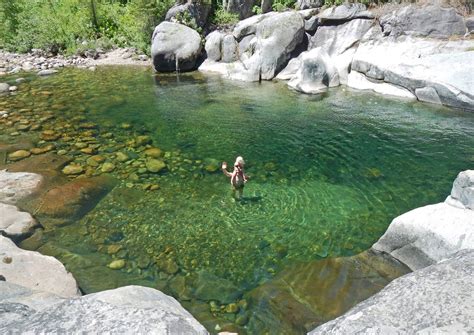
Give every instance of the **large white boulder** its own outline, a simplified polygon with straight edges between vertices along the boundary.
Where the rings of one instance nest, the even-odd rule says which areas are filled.
[[[20,200],[38,191],[38,189],[43,179],[41,175],[33,173],[19,172],[9,172],[5,170],[0,170],[0,202],[11,204],[15,204]]]
[[[207,56],[207,58],[213,61],[220,61],[222,57],[222,41],[225,35],[225,34],[219,31],[214,31],[212,32],[206,36],[205,48]]]
[[[2,203],[0,203],[0,234],[2,233],[11,238],[16,239],[24,237],[32,233],[34,229],[34,227],[38,225],[36,221],[29,213],[20,211],[16,206]]]
[[[302,53],[300,66],[294,77],[288,82],[288,86],[298,91],[313,94],[324,92],[329,87],[334,87],[339,85],[339,77],[338,72],[330,57],[323,48],[317,48],[306,52]]]
[[[73,277],[58,260],[53,257],[41,255],[37,252],[23,250],[19,248],[8,238],[0,236],[0,274],[9,282],[23,286],[31,289],[48,292],[55,294],[62,297],[71,297],[80,295],[76,281]]]
[[[351,62],[356,51],[359,42],[374,24],[374,20],[360,19],[355,19],[340,25],[320,26],[309,42],[309,49],[322,47],[331,58],[331,60],[338,71],[341,84],[346,84]]]
[[[415,272],[406,275],[394,280],[378,293],[357,305],[342,316],[320,326],[309,333],[310,335],[325,334],[470,334],[474,328],[474,250],[465,250],[457,253],[449,259]]]
[[[474,203],[474,170],[470,170],[460,173],[455,181],[451,195],[445,202],[415,209],[394,219],[384,235],[373,245],[373,249],[388,253],[414,270],[422,268],[435,263],[443,259],[451,257],[455,253],[463,249],[474,249],[474,210],[468,208]]]
[[[21,288],[6,286],[10,289],[14,289],[14,294],[9,294],[4,299],[1,291],[5,284],[0,284],[0,333],[103,333],[124,334],[128,333],[145,334],[208,334],[205,328],[173,298],[151,288],[136,286],[129,286],[87,295],[79,298],[65,299],[56,298],[52,296],[38,296],[38,292],[25,290]],[[46,298],[47,302],[39,305],[32,302],[32,298]]]
[[[454,181],[452,190],[450,196],[446,199],[446,203],[448,203],[456,207],[469,209],[474,210],[474,170],[467,170],[459,173],[455,181]]]
[[[271,80],[284,67],[291,56],[292,51],[303,41],[304,33],[304,19],[296,12],[285,12],[283,13],[269,13],[250,18],[239,23],[234,30],[233,34],[237,42],[240,42],[238,53],[238,60],[236,61],[223,64],[212,59],[208,59],[200,66],[199,71],[216,72],[228,78],[237,80],[250,81]],[[237,52],[235,43],[227,35],[224,39],[229,39],[229,50]],[[227,61],[232,60],[232,57],[224,59]],[[251,36],[248,40],[244,37]]]
[[[181,71],[187,71],[195,69],[197,60],[201,53],[201,37],[196,31],[184,25],[177,23],[164,21],[155,28],[152,38],[151,54],[155,70],[160,72]]]

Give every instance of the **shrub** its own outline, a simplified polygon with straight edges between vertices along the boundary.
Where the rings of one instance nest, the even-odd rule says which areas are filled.
[[[212,23],[216,24],[217,25],[227,24],[231,24],[235,23],[239,21],[239,15],[237,14],[230,13],[226,11],[221,7],[219,6],[214,12],[213,18],[212,19]]]

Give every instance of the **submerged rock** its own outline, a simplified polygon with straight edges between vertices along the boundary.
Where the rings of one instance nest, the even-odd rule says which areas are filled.
[[[37,74],[40,76],[46,76],[54,74],[58,72],[57,70],[51,69],[46,69],[39,71]]]
[[[28,288],[56,294],[62,297],[71,297],[80,295],[76,282],[72,275],[68,272],[60,262],[54,258],[49,256],[44,256],[37,252],[22,250],[6,237],[0,236],[0,260],[8,257],[12,260],[9,262],[0,261],[0,272],[8,282],[20,285]]]
[[[108,266],[111,269],[115,270],[119,270],[125,267],[125,260],[121,259],[119,259],[111,262]]]
[[[73,163],[66,166],[62,169],[62,172],[67,175],[76,175],[80,174],[84,172],[84,168],[80,165],[76,164]]]
[[[474,327],[474,280],[474,250],[464,250],[453,255],[448,259],[436,264],[394,280],[377,294],[357,305],[344,315],[313,330],[308,334],[360,334],[369,332],[375,334],[413,334],[418,333],[435,334],[468,334]]]
[[[8,157],[9,159],[13,161],[18,160],[29,157],[31,154],[31,152],[27,150],[19,150],[9,154]]]
[[[194,294],[199,300],[209,301],[213,300],[218,301],[223,304],[227,304],[231,303],[235,301],[239,298],[241,294],[236,286],[231,282],[225,279],[216,276],[212,274],[205,271],[198,271],[198,277],[195,282],[194,286],[195,288]]]
[[[248,329],[258,328],[258,323],[263,322],[269,328],[265,329],[270,333],[306,333],[317,325],[332,319],[342,314],[359,302],[369,297],[380,290],[392,280],[408,272],[407,268],[400,263],[380,253],[369,251],[350,257],[333,258],[291,265],[285,268],[274,278],[253,290],[246,295],[249,301],[250,309],[256,311],[249,321]]]
[[[5,93],[9,92],[10,85],[7,83],[0,83],[0,93]]]
[[[201,53],[201,39],[199,34],[194,30],[181,24],[169,22],[163,22],[155,28],[152,39],[151,53],[155,70],[163,72],[178,71],[187,71],[195,69],[197,60]]]
[[[129,333],[132,329],[134,333],[146,334],[208,334],[205,328],[173,298],[151,288],[136,286],[128,286],[96,293],[73,299],[65,299],[21,288],[14,288],[8,283],[0,283],[0,309],[9,311],[6,313],[0,313],[0,333],[23,333],[27,332],[38,333]],[[2,293],[5,286],[8,288],[6,298]],[[38,304],[38,297],[43,300]]]
[[[63,185],[54,188],[48,191],[40,200],[40,205],[37,211],[37,215],[64,220],[66,222],[80,218],[95,206],[115,185],[115,179],[111,177],[103,176],[97,177],[76,179]],[[44,224],[48,224],[49,220]]]
[[[148,159],[146,163],[146,167],[148,171],[154,173],[158,173],[164,169],[166,168],[166,164],[164,161],[156,159]]]

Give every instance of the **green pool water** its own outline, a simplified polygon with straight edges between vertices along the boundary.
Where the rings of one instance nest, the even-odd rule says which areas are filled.
[[[285,266],[293,262],[356,254],[370,247],[384,232],[393,218],[413,208],[445,200],[457,172],[474,166],[474,114],[341,88],[332,90],[321,96],[309,96],[290,91],[283,83],[244,83],[227,81],[215,76],[204,76],[198,73],[157,76],[146,68],[109,67],[94,71],[69,69],[48,78],[31,78],[16,96],[6,97],[10,109],[28,108],[57,116],[54,122],[73,123],[75,119],[95,123],[100,132],[112,133],[119,147],[138,135],[149,135],[163,153],[168,170],[158,175],[145,173],[132,180],[119,168],[111,174],[121,179],[121,183],[79,222],[44,233],[42,251],[57,256],[73,273],[84,291],[89,292],[135,283],[159,288],[176,297],[187,306],[207,306],[212,300],[195,293],[200,276],[216,281],[216,291],[224,285],[239,291],[237,301],[248,291],[269,279]],[[247,161],[246,172],[251,178],[245,188],[243,201],[236,201],[231,198],[229,179],[219,172],[208,172],[205,167],[225,160],[231,164],[239,154]],[[110,270],[105,266],[116,258],[127,260],[123,270]],[[98,152],[111,156],[115,149],[104,141]],[[157,191],[142,191],[143,183],[160,184]],[[110,256],[107,251],[109,245],[120,245],[120,251]],[[76,153],[75,160],[82,165],[87,157]],[[8,130],[4,129],[3,137],[12,140]]]

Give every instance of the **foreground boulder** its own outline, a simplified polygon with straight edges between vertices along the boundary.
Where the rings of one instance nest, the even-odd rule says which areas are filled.
[[[415,209],[398,217],[393,220],[385,234],[373,245],[373,249],[387,253],[415,270],[431,265],[443,259],[451,257],[455,253],[463,249],[474,249],[474,211],[471,206],[474,202],[474,170],[468,170],[460,173],[454,183],[451,195],[445,202]]]
[[[394,280],[384,288],[381,292],[359,304],[342,316],[319,327],[308,334],[314,335],[319,334],[419,334],[469,334],[474,327],[474,262],[474,250],[465,250],[457,253],[449,259]]]
[[[42,255],[38,252],[22,250],[15,245],[10,239],[0,236],[0,275],[4,277],[7,282],[17,284],[31,289],[43,291],[55,294],[62,297],[71,297],[80,295],[75,279],[73,277],[58,260],[52,257]]]
[[[3,234],[13,239],[17,240],[28,236],[32,234],[34,230],[34,228],[38,225],[36,221],[29,213],[20,211],[16,206],[0,203],[0,234],[4,233]]]
[[[298,12],[286,12],[284,13],[269,13],[255,16],[240,22],[234,29],[233,34],[224,34],[219,36],[213,33],[207,38],[206,51],[212,56],[201,65],[199,70],[209,72],[217,72],[231,79],[250,81],[271,80],[286,64],[291,57],[292,52],[302,43],[304,35],[304,20]]]
[[[27,291],[21,288],[9,286],[17,295],[10,293],[7,298],[1,299],[4,295],[0,293],[0,329],[1,333],[124,333],[153,334],[208,334],[203,326],[173,298],[151,288],[136,286],[128,286],[92,294],[73,299],[61,299],[50,296],[46,297],[48,301],[42,305],[32,304],[32,297],[37,297],[39,293],[32,291]],[[2,292],[5,284],[0,283],[0,292]]]
[[[274,278],[253,290],[245,297],[249,302],[250,310],[259,310],[250,317],[248,328],[250,333],[254,329],[259,329],[265,324],[271,327],[265,330],[271,334],[283,333],[288,334],[294,334],[305,333],[316,326],[341,315],[356,304],[377,292],[392,280],[408,272],[408,268],[391,258],[377,252],[369,251],[355,256],[326,259],[291,265],[285,268]]]
[[[151,54],[153,62],[154,69],[160,72],[183,71],[187,71],[195,69],[198,58],[201,54],[201,37],[196,31],[182,24],[171,22],[163,22],[155,28],[152,38]]]
[[[11,204],[15,204],[20,200],[24,198],[33,194],[38,191],[40,186],[43,179],[41,175],[35,173],[17,172],[9,172],[5,170],[0,170],[0,202]]]

